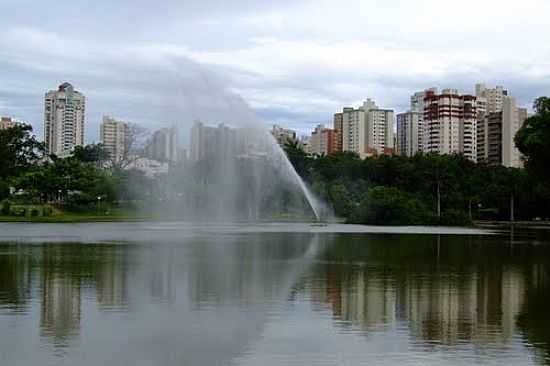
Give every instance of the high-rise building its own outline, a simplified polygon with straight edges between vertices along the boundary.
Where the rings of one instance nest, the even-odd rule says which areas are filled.
[[[286,129],[277,125],[273,125],[273,126],[270,132],[274,137],[279,145],[283,147],[288,143],[297,141],[297,135],[295,131],[290,129]]]
[[[409,157],[413,156],[422,150],[423,124],[422,125],[423,117],[423,113],[410,111],[403,113],[397,115],[397,130],[396,153]]]
[[[366,139],[367,149],[367,154],[371,155],[384,154],[392,155],[395,151],[394,146],[394,111],[387,109],[380,109],[372,100],[368,99],[363,106],[367,119]]]
[[[44,127],[44,139],[46,146],[46,150],[48,154],[55,154],[59,156],[69,155],[74,147],[84,145],[85,107],[85,96],[79,92],[75,90],[71,84],[66,82],[60,85],[58,89],[50,91],[45,94]]]
[[[244,152],[244,148],[239,148],[244,145],[244,137],[238,135],[237,130],[220,123],[217,127],[205,126],[202,122],[196,121],[191,130],[190,153],[190,160],[196,162],[208,158],[213,158],[218,159],[237,155]]]
[[[337,150],[337,132],[333,129],[325,128],[325,125],[319,124],[312,133],[309,142],[310,142],[309,153],[319,155],[327,155],[335,153]]]
[[[108,116],[103,116],[102,122],[100,128],[100,135],[101,141],[104,146],[105,150],[109,153],[110,159],[116,162],[123,160],[127,157],[129,145],[129,124],[125,122],[116,120]]]
[[[17,123],[15,120],[10,117],[1,117],[0,120],[0,130],[7,129],[14,127]]]
[[[479,108],[483,108],[484,105],[484,112],[488,114],[502,111],[504,98],[509,94],[502,86],[497,86],[494,88],[487,88],[485,84],[475,84],[475,94],[478,99]]]
[[[431,91],[427,92],[424,101],[423,144],[423,151],[444,154],[461,153],[470,160],[477,161],[477,112],[476,97],[469,95],[459,95],[457,90],[453,89],[444,89],[441,94]]]
[[[394,133],[393,129],[394,119],[394,114],[393,110],[381,109],[371,99],[367,99],[362,106],[357,109],[347,107],[343,109],[341,120],[342,151],[347,151],[354,152],[363,158],[369,156],[381,154],[392,154],[394,151]],[[340,122],[340,116],[335,117],[335,121]]]
[[[363,158],[366,157],[366,121],[364,109],[356,109],[348,107],[344,107],[342,114],[342,151],[350,152],[354,152]]]
[[[417,92],[411,96],[410,101],[410,110],[411,112],[415,112],[423,114],[424,112],[424,100],[427,94],[430,93],[435,93],[437,94],[438,89],[434,87],[433,87],[420,92]]]
[[[337,113],[335,114],[334,115],[333,124],[333,128],[335,133],[336,145],[335,152],[341,152],[343,149],[343,145],[342,147],[343,142],[342,138],[343,134],[343,113]]]
[[[519,168],[523,165],[519,151],[516,147],[514,141],[515,135],[524,122],[527,117],[527,110],[523,108],[518,108],[515,99],[508,96],[503,97],[500,111],[485,114],[482,119],[478,123],[477,131],[478,139],[478,161],[494,166],[500,165]]]
[[[178,135],[176,126],[172,126],[172,127],[160,129],[154,132],[151,138],[147,141],[145,149],[145,157],[161,162],[174,163],[178,162]]]

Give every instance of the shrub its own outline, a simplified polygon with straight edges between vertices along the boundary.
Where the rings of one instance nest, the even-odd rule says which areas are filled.
[[[469,217],[467,213],[463,211],[454,209],[443,210],[439,222],[440,225],[449,226],[469,226],[473,225],[473,224]]]
[[[429,210],[423,203],[398,189],[393,187],[388,187],[378,186],[369,189],[359,205],[353,211],[349,221],[353,223],[383,225],[404,225],[425,224],[430,222],[430,214]]]
[[[11,206],[10,209],[10,215],[15,216],[26,216],[26,212],[27,212],[26,208],[22,206]]]
[[[0,209],[1,207],[0,213],[4,215],[9,215],[10,213],[11,202],[7,200],[4,201],[0,203]]]

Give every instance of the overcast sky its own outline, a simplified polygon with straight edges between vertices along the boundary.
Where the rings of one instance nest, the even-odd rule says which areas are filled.
[[[364,0],[328,1],[280,0],[276,1],[224,0],[185,1],[181,0],[74,0],[70,1],[0,0],[2,19],[0,34],[0,115],[9,115],[32,123],[38,133],[42,133],[43,93],[67,80],[87,96],[87,141],[97,140],[101,115],[106,114],[151,126],[199,118],[220,123],[225,113],[210,113],[223,103],[228,90],[239,94],[267,124],[276,123],[305,132],[316,123],[330,123],[333,113],[345,105],[357,105],[367,97],[374,98],[381,107],[404,111],[413,92],[434,86],[455,88],[472,94],[475,82],[504,85],[524,106],[530,106],[535,97],[550,94],[550,0],[503,1],[499,0],[463,0],[457,3],[432,0]]]

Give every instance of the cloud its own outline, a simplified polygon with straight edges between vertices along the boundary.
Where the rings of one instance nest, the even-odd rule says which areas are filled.
[[[67,80],[88,96],[88,140],[96,139],[101,115],[106,113],[149,125],[178,120],[189,120],[200,115],[205,119],[230,119],[248,113],[232,91],[242,96],[267,123],[280,123],[303,131],[317,123],[331,121],[333,113],[345,105],[357,105],[366,97],[373,97],[381,106],[401,111],[407,108],[410,93],[432,86],[453,87],[471,93],[476,82],[504,85],[523,105],[529,105],[536,96],[550,93],[550,45],[545,39],[550,2],[543,0],[526,0],[508,5],[496,0],[484,1],[464,0],[460,5],[432,0],[405,1],[401,0],[375,1],[349,0],[344,7],[340,2],[327,0],[262,2],[247,0],[228,2],[219,0],[189,1],[96,1],[93,6],[83,0],[49,3],[21,0],[3,6],[7,15],[0,38],[0,114],[10,114],[30,121],[41,130],[43,93]],[[234,115],[226,111],[236,103],[243,109]]]

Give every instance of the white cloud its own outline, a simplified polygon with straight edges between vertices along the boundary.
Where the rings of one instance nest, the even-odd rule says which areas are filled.
[[[7,4],[6,14],[10,14],[0,35],[0,114],[5,113],[8,105],[30,114],[26,118],[40,126],[43,93],[65,80],[71,81],[88,95],[90,129],[95,130],[101,113],[111,113],[140,121],[158,121],[176,119],[183,100],[191,100],[208,114],[209,100],[208,83],[237,91],[269,121],[281,121],[301,129],[308,123],[329,121],[333,113],[344,105],[356,104],[366,97],[374,97],[381,106],[402,110],[407,107],[408,97],[414,91],[430,86],[456,87],[468,93],[477,81],[503,84],[524,104],[529,104],[537,95],[550,94],[550,44],[546,40],[550,3],[546,0],[526,0],[514,3],[491,0],[483,1],[465,0],[460,3],[444,3],[433,0],[389,0],[385,1],[349,0],[344,4],[334,0],[263,2],[243,0],[229,3],[218,0],[195,2],[166,1],[152,8],[149,0],[111,2],[98,0],[87,12],[79,14],[79,22],[59,25],[48,16],[66,5],[63,1],[33,6],[26,0]]]

